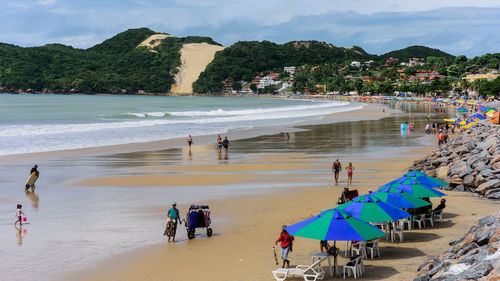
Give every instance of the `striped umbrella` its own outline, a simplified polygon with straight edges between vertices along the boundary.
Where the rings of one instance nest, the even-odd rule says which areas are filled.
[[[424,185],[415,180],[411,179],[407,179],[395,183],[383,185],[378,191],[385,192],[389,192],[393,188],[402,192],[405,192],[420,198],[429,197],[439,197],[447,195],[432,188]]]
[[[378,191],[371,193],[371,195],[378,198],[383,202],[394,206],[400,208],[408,209],[415,208],[419,208],[425,206],[431,205],[431,203],[405,192],[403,192],[395,188],[392,188],[387,191],[389,192],[384,192]]]
[[[365,194],[357,197],[350,201],[340,205],[335,208],[335,209],[343,211],[354,217],[362,220],[368,222],[377,222],[394,221],[408,217],[412,216],[396,207],[386,203],[382,202],[382,200],[376,197],[369,194]]]
[[[385,236],[385,234],[376,227],[368,223],[353,217],[342,211],[334,209],[330,209],[322,212],[320,214],[305,220],[289,226],[286,229],[289,234],[293,236],[301,237],[319,240],[332,241],[365,241]]]

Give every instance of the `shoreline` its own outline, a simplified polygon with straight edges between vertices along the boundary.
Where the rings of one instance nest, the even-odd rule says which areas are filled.
[[[62,158],[84,156],[90,156],[107,155],[119,153],[128,153],[182,148],[186,146],[186,138],[173,138],[168,139],[144,142],[121,144],[73,149],[28,153],[18,154],[0,155],[0,163],[30,164],[39,161]],[[359,109],[347,110],[321,116],[314,120],[286,125],[265,126],[255,127],[247,129],[238,129],[230,130],[226,133],[219,133],[228,137],[231,140],[238,140],[251,138],[260,136],[271,135],[288,132],[296,132],[304,129],[298,127],[312,126],[320,124],[346,122],[365,120],[378,120],[385,117],[388,117],[395,113],[401,113],[401,111],[391,108],[383,104],[379,104],[359,103],[364,112],[353,112]],[[206,135],[194,136],[194,141],[193,146],[213,144],[218,134],[210,134]],[[386,112],[381,114],[381,108],[385,108]],[[340,119],[335,120],[336,116]]]

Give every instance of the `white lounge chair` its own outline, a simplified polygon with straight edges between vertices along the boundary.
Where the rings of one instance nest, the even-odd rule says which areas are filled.
[[[298,265],[294,268],[279,268],[273,271],[272,271],[274,278],[278,281],[282,281],[289,277],[302,277],[306,281],[311,281],[322,280],[325,275],[325,271],[321,267],[315,268],[319,263],[325,259],[320,259],[308,266],[306,265]]]

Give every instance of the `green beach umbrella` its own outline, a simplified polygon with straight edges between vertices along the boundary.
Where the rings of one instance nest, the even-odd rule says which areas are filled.
[[[333,209],[341,210],[356,218],[360,219],[367,222],[377,222],[394,221],[412,216],[404,211],[403,211],[396,207],[386,203],[382,202],[382,200],[370,194],[366,194],[357,197],[350,201],[340,205]]]
[[[315,216],[287,227],[286,230],[290,235],[299,237],[329,241],[365,241],[385,236],[385,233],[376,227],[368,223],[353,217],[342,211],[334,209],[330,209],[322,212]]]
[[[383,202],[395,206],[395,207],[407,209],[418,208],[426,206],[431,205],[431,203],[405,192],[403,192],[395,188],[391,188],[385,192],[377,191],[369,194],[378,198]]]
[[[449,183],[443,181],[433,177],[431,177],[424,173],[416,171],[410,171],[406,173],[401,177],[388,183],[388,185],[394,184],[406,180],[411,179],[427,187],[432,187],[430,188],[449,186]]]
[[[420,198],[429,197],[439,197],[447,195],[432,188],[424,185],[415,180],[411,179],[407,179],[405,180],[401,180],[394,183],[390,183],[382,186],[378,191],[385,192],[390,192],[391,188],[393,188],[402,192],[405,192]]]

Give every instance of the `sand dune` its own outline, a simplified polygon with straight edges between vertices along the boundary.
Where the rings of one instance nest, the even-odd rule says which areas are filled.
[[[193,93],[192,83],[197,80],[201,72],[205,70],[206,66],[213,60],[215,53],[224,49],[223,47],[206,43],[191,43],[189,44],[184,44],[181,50],[181,60],[182,64],[175,78],[176,83],[171,87],[171,93],[179,94],[186,93]]]
[[[152,49],[154,48],[160,44],[162,40],[169,37],[174,37],[171,35],[160,33],[161,34],[156,34],[152,35],[138,45],[138,47],[143,46],[145,46],[151,49],[151,51],[156,52],[156,51]]]

